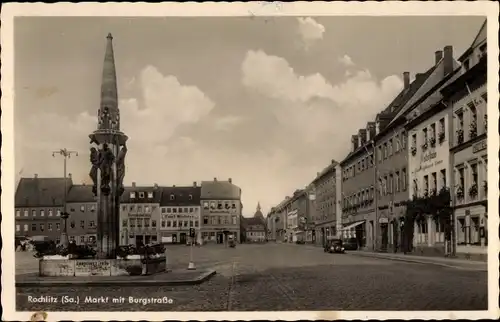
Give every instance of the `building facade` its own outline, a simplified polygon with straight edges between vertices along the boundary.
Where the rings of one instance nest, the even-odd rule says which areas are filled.
[[[232,235],[239,243],[241,239],[240,232],[240,217],[242,214],[241,189],[237,186],[233,184],[231,178],[226,181],[219,181],[215,177],[213,181],[203,181],[201,184],[201,202],[202,206],[201,211],[202,225],[201,223],[202,238],[204,242],[215,243],[221,244],[226,242],[229,235]]]
[[[156,184],[153,186],[137,186],[133,182],[131,187],[126,187],[121,199],[120,210],[120,245],[145,245],[159,242],[159,238],[160,202],[162,197],[161,190]]]
[[[342,214],[338,211],[337,200],[340,200],[337,195],[341,193],[341,189],[339,182],[341,175],[340,166],[338,162],[332,159],[331,163],[320,172],[318,172],[316,177],[312,182],[315,188],[315,208],[314,215],[312,218],[312,223],[315,227],[312,236],[316,244],[324,245],[328,237],[337,235],[340,222],[337,217]]]
[[[201,189],[195,181],[191,187],[161,187],[162,195],[160,204],[161,212],[160,225],[159,227],[160,239],[162,243],[179,243],[184,244],[190,240],[189,235],[189,228],[195,228],[195,241],[200,244],[202,243],[201,222],[201,207],[200,203]]]
[[[20,238],[38,236],[44,236],[59,243],[63,222],[60,217],[64,204],[65,189],[69,189],[72,184],[71,178],[66,178],[66,184],[63,178],[40,178],[36,175],[32,178],[21,178],[16,189],[15,200],[15,234],[16,238]]]
[[[370,122],[365,129],[360,130],[357,135],[353,135],[351,139],[351,151],[345,159],[341,162],[342,172],[342,197],[341,202],[342,210],[342,223],[341,236],[345,238],[356,238],[360,248],[374,248],[375,230],[375,189],[374,180],[375,176],[374,157],[374,145],[372,139],[375,134],[375,124]]]
[[[486,258],[487,252],[487,221],[488,217],[487,204],[488,195],[487,146],[487,55],[486,22],[485,22],[470,47],[459,59],[462,64],[461,75],[442,91],[447,101],[452,107],[451,136],[450,154],[451,158],[451,179],[454,190],[452,202],[454,209],[454,242],[457,255],[466,254]]]
[[[257,207],[256,212],[253,217],[249,218],[243,218],[243,224],[245,232],[245,238],[246,242],[255,243],[261,243],[267,241],[266,234],[266,222],[262,214],[260,204],[258,204]]]
[[[69,241],[73,241],[79,245],[95,245],[97,237],[97,215],[96,208],[97,206],[96,199],[92,191],[92,186],[88,185],[72,185],[67,196],[67,207],[69,215],[67,222],[67,231]]]

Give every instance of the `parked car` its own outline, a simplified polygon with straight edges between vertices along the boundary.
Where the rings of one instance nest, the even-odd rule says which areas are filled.
[[[343,246],[345,250],[357,250],[358,248],[358,243],[356,238],[348,238],[343,242]]]
[[[331,239],[333,240],[328,240],[324,248],[324,252],[331,253],[345,253],[345,248],[343,247],[343,243],[341,239]]]
[[[297,244],[305,244],[305,241],[301,240],[297,240],[296,243]]]

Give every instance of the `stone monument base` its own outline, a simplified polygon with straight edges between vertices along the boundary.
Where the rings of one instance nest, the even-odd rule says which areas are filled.
[[[39,276],[75,276],[79,277],[92,276],[121,276],[150,275],[166,271],[166,260],[164,256],[159,258],[147,259],[76,259],[39,259]]]

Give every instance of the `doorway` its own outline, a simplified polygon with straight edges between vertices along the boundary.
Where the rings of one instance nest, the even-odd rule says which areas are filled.
[[[136,242],[136,247],[138,247],[144,245],[144,236],[142,235],[137,235],[135,236]]]
[[[381,232],[381,249],[382,251],[386,251],[387,250],[388,242],[388,224],[384,223],[385,224],[380,224]]]
[[[224,238],[223,233],[217,233],[217,244],[222,244],[224,242]]]
[[[180,233],[180,242],[181,244],[185,244],[187,242],[186,233]]]
[[[151,236],[147,235],[145,237],[145,244],[148,245],[151,243]]]

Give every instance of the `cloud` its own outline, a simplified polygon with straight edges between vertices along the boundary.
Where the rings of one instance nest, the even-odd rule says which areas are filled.
[[[241,116],[231,115],[221,117],[217,118],[214,122],[214,128],[220,131],[228,131],[232,129],[235,126],[243,121],[243,119]]]
[[[298,32],[301,37],[301,39],[306,47],[307,48],[315,42],[322,39],[325,31],[325,27],[310,17],[302,18],[304,17],[297,17],[298,25]]]
[[[215,106],[214,102],[195,86],[188,86],[181,84],[175,76],[163,76],[154,66],[147,66],[138,74],[137,81],[142,93],[142,98],[133,98],[120,101],[121,123],[121,130],[129,136],[128,146],[129,150],[127,165],[127,178],[145,183],[150,183],[159,181],[158,170],[168,166],[169,160],[165,157],[170,149],[166,144],[182,126],[197,123],[210,113]],[[51,152],[64,147],[79,152],[79,157],[72,158],[68,166],[77,182],[86,182],[89,168],[88,152],[90,147],[88,136],[96,128],[97,122],[96,114],[83,113],[70,117],[37,110],[23,121],[23,125],[16,133],[16,154],[22,162],[18,167],[28,169],[35,169],[40,176],[52,176],[61,173],[61,163],[52,159]],[[186,144],[186,138],[179,141]],[[139,103],[142,99],[141,108]]]
[[[339,58],[339,62],[344,65],[349,67],[350,66],[354,66],[354,62],[352,60],[350,56],[346,55],[343,55],[345,56]]]
[[[346,155],[349,144],[349,137],[368,122],[390,102],[402,88],[402,82],[399,77],[392,75],[378,81],[368,70],[353,71],[342,83],[332,84],[319,73],[308,75],[298,75],[284,58],[268,55],[261,50],[248,52],[242,64],[242,83],[250,90],[273,99],[284,104],[275,103],[269,106],[283,128],[288,128],[288,135],[296,135],[290,141],[294,142],[298,150],[309,151],[318,157],[327,160],[331,158],[341,159]],[[329,151],[326,153],[319,150]]]

